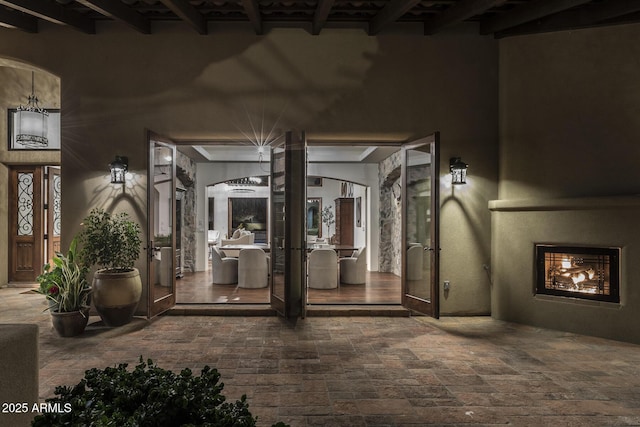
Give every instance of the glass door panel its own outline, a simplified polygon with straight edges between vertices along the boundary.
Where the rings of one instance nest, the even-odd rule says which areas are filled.
[[[149,250],[148,262],[149,302],[149,317],[153,317],[175,305],[175,293],[177,268],[179,264],[176,257],[181,255],[176,250],[176,172],[175,162],[176,150],[174,143],[150,133],[149,140],[149,182],[154,184],[149,185],[148,205],[149,209],[148,222]]]
[[[272,147],[271,156],[271,227],[272,233],[270,253],[271,255],[271,304],[274,309],[283,314],[285,310],[285,241],[286,237],[285,222],[286,217],[285,202],[285,149],[284,144],[278,146]]]
[[[406,307],[437,318],[439,314],[439,274],[438,270],[439,260],[439,228],[438,224],[439,200],[439,192],[437,140],[437,133],[429,137],[403,145],[402,182],[402,203],[403,267],[403,303]]]
[[[305,241],[306,237],[306,142],[304,133],[299,134],[290,131],[286,133],[284,145],[272,147],[271,204],[273,237],[271,243],[272,265],[271,304],[283,317],[293,320],[304,316],[305,305],[306,253]]]

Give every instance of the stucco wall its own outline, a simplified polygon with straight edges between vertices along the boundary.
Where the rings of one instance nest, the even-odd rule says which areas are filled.
[[[209,36],[199,36],[182,23],[154,24],[154,36],[141,35],[115,23],[99,23],[98,35],[84,35],[68,28],[42,23],[39,34],[32,35],[0,28],[0,55],[32,62],[54,72],[62,80],[62,120],[63,244],[67,243],[79,227],[81,220],[92,207],[126,211],[146,226],[146,176],[147,150],[143,129],[148,128],[170,137],[195,139],[228,136],[239,138],[238,128],[248,127],[245,111],[264,111],[265,120],[283,129],[301,129],[318,138],[389,140],[406,140],[442,131],[442,170],[445,175],[449,157],[458,155],[473,166],[469,172],[477,178],[467,186],[468,195],[447,207],[442,218],[442,278],[454,279],[449,297],[442,300],[441,313],[489,313],[488,286],[477,279],[489,257],[490,219],[486,202],[497,197],[497,42],[489,37],[478,37],[475,26],[459,32],[424,38],[419,25],[397,32],[371,37],[360,30],[330,29],[315,37],[299,29],[279,29],[257,37],[245,26],[217,27]],[[108,185],[106,166],[116,154],[129,156],[132,177],[125,190]],[[485,300],[474,298],[480,288]],[[452,243],[460,240],[467,242],[460,247]]]
[[[636,342],[640,342],[640,294],[638,290],[640,278],[637,262],[640,231],[637,220],[640,208],[640,174],[636,164],[639,157],[640,115],[640,48],[636,42],[640,36],[640,25],[630,25],[512,38],[500,41],[500,199],[492,204],[492,270],[493,274],[492,315],[496,318],[563,330]],[[574,244],[592,246],[618,246],[622,248],[621,265],[621,305],[576,303],[568,299],[534,297],[534,243]]]
[[[39,107],[54,109],[60,108],[60,79],[53,75],[44,71],[35,69],[27,64],[5,59],[0,61],[0,115],[0,287],[7,285],[9,278],[9,238],[8,234],[9,192],[8,183],[10,165],[23,164],[60,165],[60,151],[22,151],[8,150],[9,142],[8,109],[16,108],[20,105],[27,105],[27,97],[31,94],[32,70],[34,71],[34,89],[39,101]]]

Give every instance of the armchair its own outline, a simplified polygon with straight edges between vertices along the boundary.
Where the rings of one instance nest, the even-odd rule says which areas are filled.
[[[212,246],[212,280],[214,284],[234,284],[238,282],[238,259],[225,256],[224,252],[220,250],[217,246]]]
[[[411,281],[416,280],[422,280],[423,276],[424,255],[424,250],[421,244],[411,244],[407,251],[407,257],[406,278]]]
[[[351,257],[340,258],[339,262],[340,264],[340,282],[347,284],[364,284],[366,281],[366,247],[362,247],[353,253]]]
[[[269,262],[269,258],[261,248],[245,248],[240,250],[238,261],[238,286],[242,288],[264,288],[268,286]]]
[[[308,261],[308,287],[318,289],[330,289],[337,288],[337,277],[338,273],[337,254],[332,248],[319,248],[311,251]]]

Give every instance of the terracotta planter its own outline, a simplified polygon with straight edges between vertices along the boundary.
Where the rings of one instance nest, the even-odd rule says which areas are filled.
[[[97,271],[94,276],[92,286],[92,301],[99,315],[107,326],[119,326],[124,325],[130,322],[136,309],[140,299],[142,291],[142,286],[139,271],[134,268],[128,271],[118,272],[109,271],[105,269]]]
[[[71,337],[79,335],[83,333],[88,322],[89,316],[89,306],[80,311],[68,312],[61,312],[51,311],[52,324],[57,333],[62,337]]]

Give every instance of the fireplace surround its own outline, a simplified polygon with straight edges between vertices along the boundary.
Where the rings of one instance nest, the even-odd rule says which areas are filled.
[[[559,245],[536,244],[536,263],[537,267],[536,294],[540,294],[616,303],[620,303],[619,276],[619,270],[620,248],[567,246]]]

